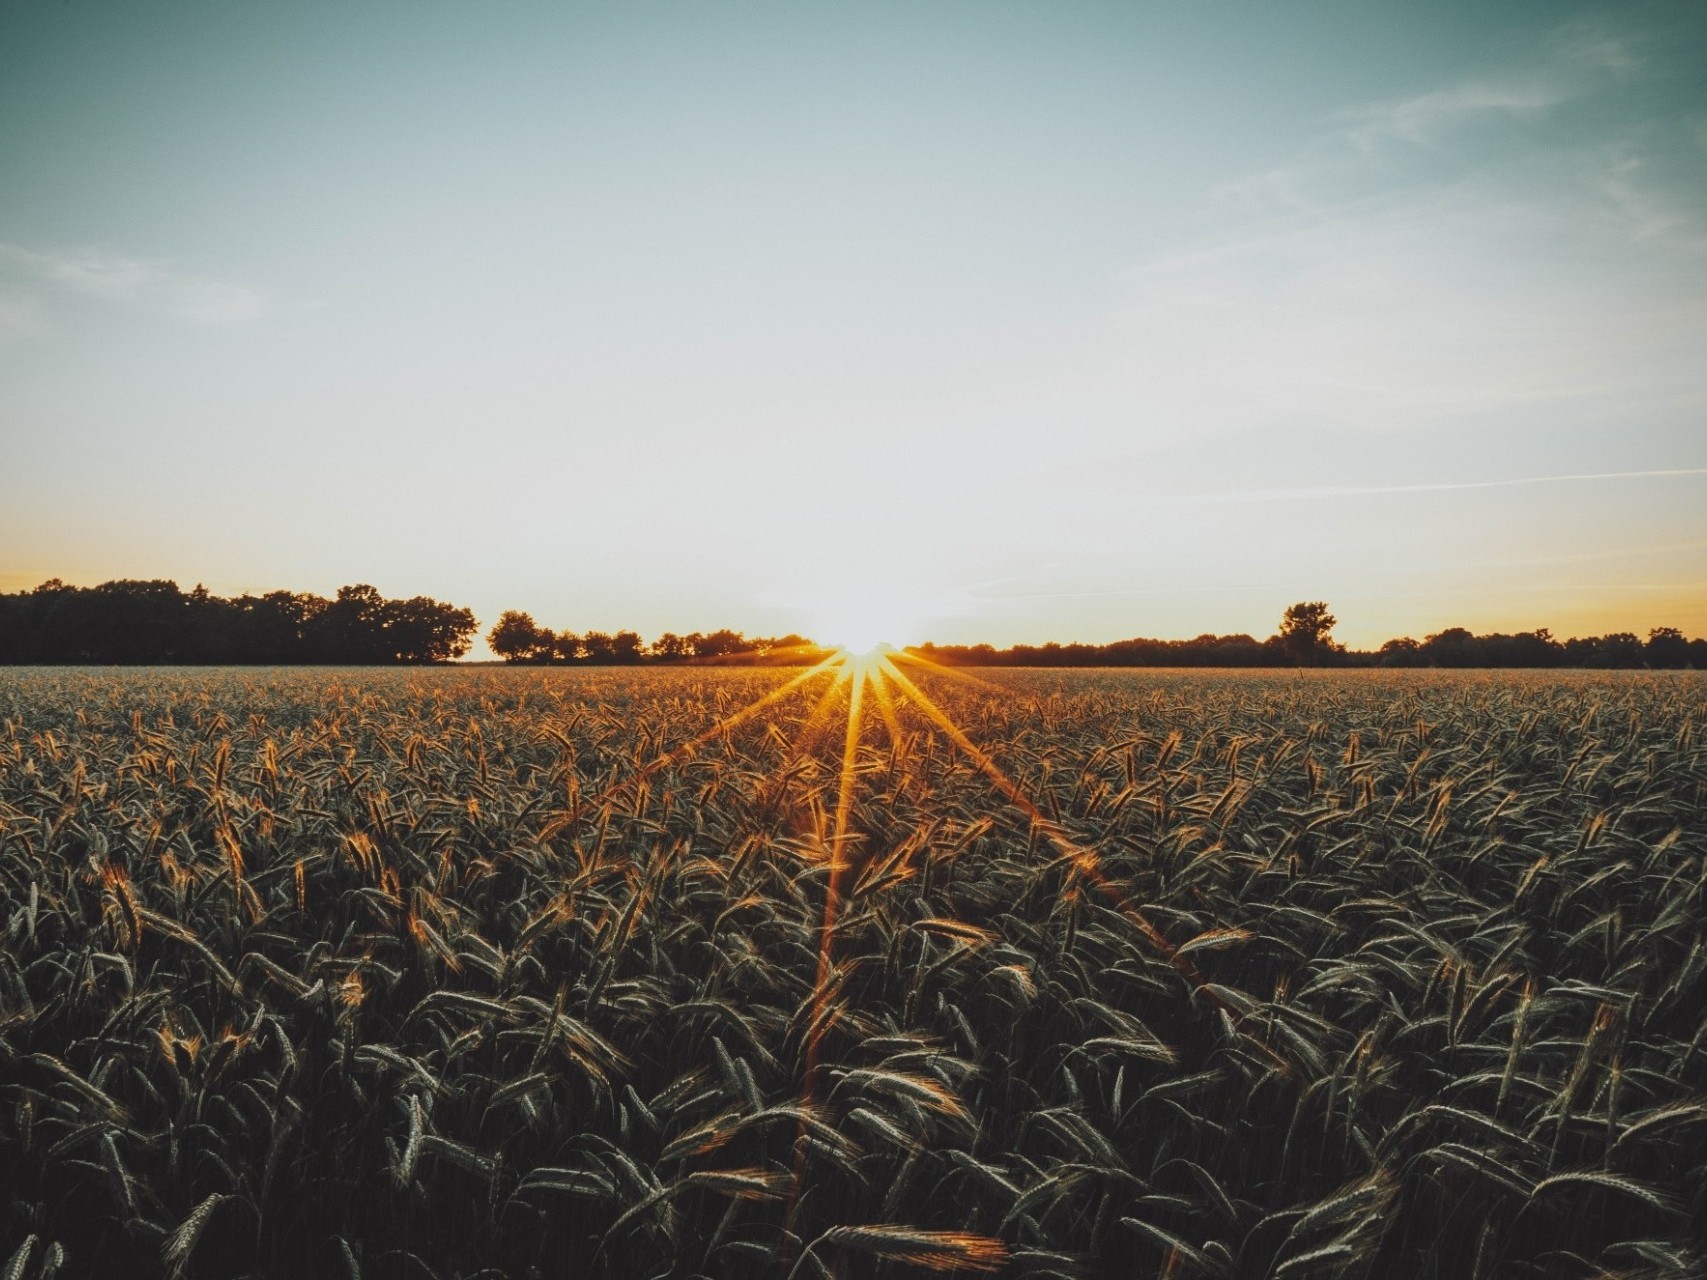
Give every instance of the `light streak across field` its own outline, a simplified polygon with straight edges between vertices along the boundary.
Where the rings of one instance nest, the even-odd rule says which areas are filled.
[[[721,718],[695,737],[660,755],[584,802],[584,807],[596,808],[616,798],[627,788],[645,781],[661,770],[686,758],[701,746],[753,717],[766,708],[782,700],[794,691],[835,666],[840,655],[832,655],[737,711]]]
[[[808,1119],[817,1100],[819,1053],[828,1026],[827,1007],[836,974],[834,962],[834,936],[839,918],[848,859],[846,846],[856,775],[857,752],[862,730],[863,694],[869,672],[864,659],[839,654],[841,668],[836,684],[847,683],[849,701],[833,827],[828,840],[828,869],[824,909],[820,931],[816,973],[810,1001],[810,1017],[805,1029],[801,1091],[801,1119],[795,1145],[795,1162],[784,1228],[784,1241],[791,1239],[805,1176]]]
[[[1005,695],[1008,689],[901,650],[880,649],[858,654],[842,648],[652,761],[599,796],[597,804],[620,793],[625,786],[640,782],[826,675],[831,679],[800,725],[790,749],[798,756],[811,751],[822,738],[844,690],[847,707],[833,819],[827,831],[820,821],[815,842],[826,865],[824,908],[818,934],[816,968],[802,1035],[801,1113],[780,1256],[785,1268],[796,1256],[795,1226],[806,1183],[810,1119],[822,1089],[820,1060],[823,1039],[833,1022],[829,1007],[837,988],[836,943],[848,872],[852,864],[850,824],[858,780],[858,752],[864,737],[868,685],[891,744],[898,747],[903,737],[897,710],[902,701],[909,703],[969,761],[1007,803],[1024,815],[1075,873],[1129,923],[1145,945],[1170,966],[1193,993],[1225,1016],[1227,1025],[1286,1079],[1299,1080],[1293,1065],[1249,1024],[1249,1013],[1226,998],[1105,871],[1096,852],[1073,838],[1058,821],[1048,816],[1026,791],[896,664],[907,663]]]
[[[893,685],[981,772],[1005,801],[1021,812],[1083,879],[1132,925],[1144,942],[1179,974],[1195,993],[1226,1014],[1235,1029],[1281,1071],[1291,1076],[1292,1066],[1262,1038],[1243,1025],[1247,1015],[1226,999],[1105,872],[1096,853],[1070,836],[896,664],[905,661],[1000,694],[1009,692],[995,683],[898,649],[856,653],[840,650],[645,766],[639,773],[603,794],[607,797],[619,793],[623,785],[647,777],[824,674],[835,676],[807,719],[798,750],[808,750],[821,736],[838,688],[847,685],[848,707],[833,828],[823,847],[829,870],[806,1058],[809,1089],[824,1028],[820,1006],[834,969],[834,941],[847,862],[848,824],[857,781],[856,756],[863,734],[863,697],[869,684],[892,742],[901,734]]]

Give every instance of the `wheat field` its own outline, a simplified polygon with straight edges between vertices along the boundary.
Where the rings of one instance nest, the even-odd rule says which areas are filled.
[[[1693,673],[937,672],[907,663],[909,683],[761,670],[10,670],[0,683],[0,1275],[465,1277],[1000,1274],[1016,1276],[1699,1277],[1707,1254],[1707,680]]]

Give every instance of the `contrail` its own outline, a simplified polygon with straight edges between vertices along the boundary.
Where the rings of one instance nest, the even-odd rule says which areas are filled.
[[[1169,503],[1227,503],[1293,500],[1351,496],[1449,491],[1517,487],[1558,483],[1635,479],[1707,476],[1707,467],[1593,473],[1577,473],[1485,480],[1374,486],[1325,486],[1305,488],[1238,491],[1225,493],[1174,495],[1151,495],[1145,500]]]

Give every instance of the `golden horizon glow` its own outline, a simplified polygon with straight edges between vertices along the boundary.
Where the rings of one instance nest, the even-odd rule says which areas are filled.
[[[884,656],[899,651],[897,647],[887,641],[878,641],[870,644],[855,644],[843,643],[829,646],[838,659],[863,666],[869,666]]]
[[[820,622],[812,627],[810,633],[817,642],[833,650],[860,655],[898,648],[918,641],[913,629],[887,623],[880,619],[869,619],[853,614]]]

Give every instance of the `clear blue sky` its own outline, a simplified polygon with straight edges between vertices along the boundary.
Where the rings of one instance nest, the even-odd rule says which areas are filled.
[[[1010,4],[97,3],[0,7],[0,587],[166,576],[224,592],[371,582],[389,596],[425,593],[472,606],[487,625],[512,606],[553,627],[830,632],[874,614],[900,639],[1023,641],[1272,630],[1292,600],[1327,598],[1354,644],[1447,627],[1707,631],[1707,7],[1695,4]]]

